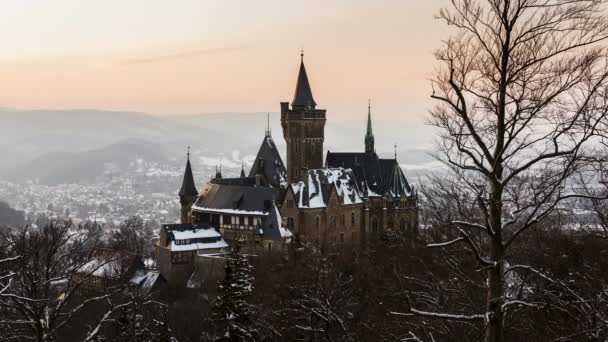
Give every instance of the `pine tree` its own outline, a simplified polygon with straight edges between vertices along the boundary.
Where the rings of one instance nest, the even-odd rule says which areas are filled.
[[[247,256],[241,252],[241,243],[238,242],[234,244],[232,251],[226,260],[225,277],[218,287],[218,295],[215,305],[211,314],[211,331],[205,331],[203,334],[203,340],[212,341],[250,341],[263,339],[261,335],[260,329],[255,319],[257,312],[256,307],[249,302],[248,300],[253,291],[253,267],[250,263]]]

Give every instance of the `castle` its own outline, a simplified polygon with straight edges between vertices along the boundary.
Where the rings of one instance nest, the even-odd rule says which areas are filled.
[[[308,78],[302,55],[294,98],[291,103],[281,102],[281,124],[286,145],[287,162],[285,166],[268,128],[263,139],[254,163],[248,175],[243,168],[239,178],[223,178],[220,170],[199,192],[196,187],[188,157],[179,196],[181,207],[181,225],[163,225],[157,251],[166,260],[189,260],[195,256],[225,251],[226,244],[238,239],[257,252],[281,252],[293,240],[323,244],[363,244],[387,231],[400,231],[412,235],[416,233],[418,222],[417,192],[407,181],[396,157],[387,159],[379,157],[375,151],[370,106],[368,106],[367,126],[363,152],[328,152],[323,161],[326,114],[326,110],[317,108]],[[176,240],[176,236],[196,237],[200,235],[207,238]],[[166,257],[174,253],[189,253],[185,256]],[[220,234],[199,233],[209,229]]]

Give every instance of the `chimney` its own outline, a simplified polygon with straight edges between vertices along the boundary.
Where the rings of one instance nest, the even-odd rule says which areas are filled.
[[[289,110],[289,102],[282,102],[280,103],[281,111],[281,118],[283,119],[285,115],[286,115]]]

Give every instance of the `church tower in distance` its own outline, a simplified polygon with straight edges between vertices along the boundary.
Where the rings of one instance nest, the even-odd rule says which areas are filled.
[[[324,131],[326,120],[326,110],[322,109],[316,109],[316,103],[314,100],[303,61],[303,53],[301,53],[301,61],[294,99],[290,106],[288,102],[281,102],[281,123],[283,131],[283,135],[287,146],[287,182],[303,180],[306,174],[306,169],[323,168],[323,153]]]

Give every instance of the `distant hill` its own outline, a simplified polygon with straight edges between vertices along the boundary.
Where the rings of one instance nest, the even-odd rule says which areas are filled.
[[[0,108],[0,178],[21,179],[45,173],[41,180],[52,183],[62,180],[80,179],[79,173],[92,170],[83,163],[98,165],[108,160],[110,152],[120,159],[122,150],[113,145],[130,141],[139,141],[137,152],[144,154],[149,152],[144,145],[149,143],[164,150],[163,158],[178,159],[183,156],[186,146],[190,145],[196,151],[206,156],[212,157],[220,155],[229,156],[236,150],[240,156],[252,155],[256,153],[263,138],[267,120],[267,113],[214,113],[187,115],[170,115],[162,116],[142,113],[89,110],[37,110],[23,111]],[[373,121],[377,152],[385,158],[394,154],[394,143],[398,144],[399,163],[408,164],[427,163],[430,159],[425,151],[415,144],[430,135],[428,129],[415,122],[410,124],[394,121]],[[365,112],[348,120],[337,120],[328,115],[325,138],[325,149],[333,151],[361,151],[363,147],[363,138],[365,131]],[[270,113],[270,123],[273,137],[284,158],[285,145],[280,124],[280,113]],[[34,170],[45,164],[46,171]],[[72,169],[66,169],[61,164],[71,165]],[[88,156],[79,153],[87,151]]]
[[[248,139],[230,132],[227,126],[235,122],[224,117],[225,125],[218,127],[204,120],[181,120],[171,116],[157,116],[143,113],[88,110],[75,110],[61,111],[49,110],[21,111],[0,109],[0,174],[9,169],[14,169],[15,165],[32,160],[52,152],[77,152],[100,148],[128,139],[139,139],[160,144],[170,149],[175,147],[183,150],[188,144],[195,145],[200,149],[221,150],[228,145],[227,151],[237,146],[247,146]]]
[[[10,207],[8,203],[5,202],[0,199],[0,227],[4,225],[14,227],[19,227],[24,226],[26,222],[24,212],[16,210]]]
[[[160,145],[141,140],[135,140],[131,139],[99,149],[80,152],[54,152],[46,154],[19,166],[13,171],[8,173],[7,178],[12,181],[21,182],[30,179],[37,179],[42,184],[51,185],[86,182],[93,180],[97,177],[101,176],[107,164],[119,169],[124,169],[137,158],[153,161],[162,162],[167,161],[167,154]]]

